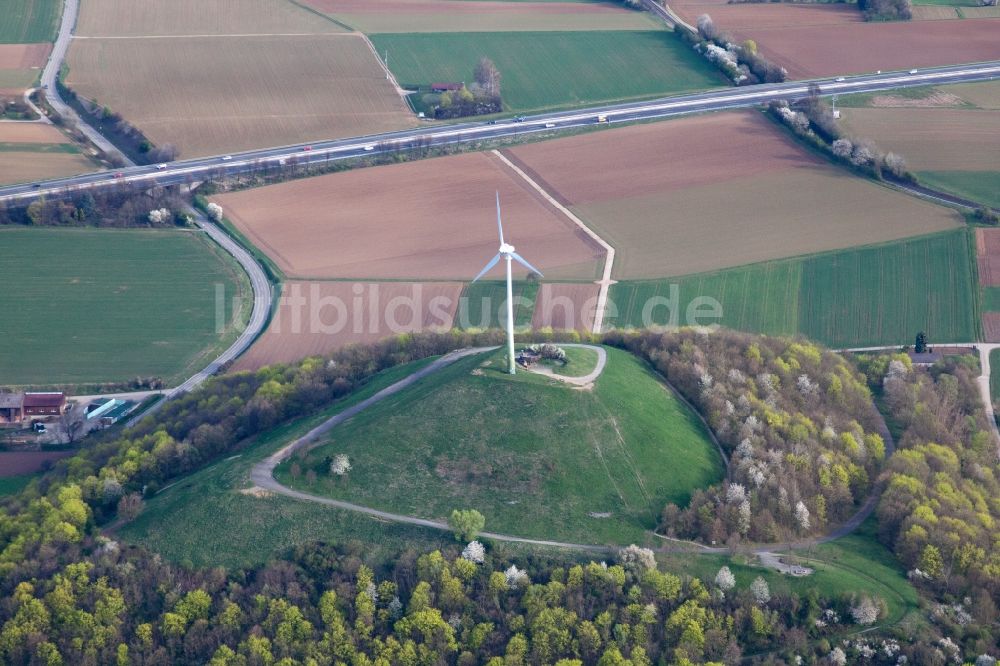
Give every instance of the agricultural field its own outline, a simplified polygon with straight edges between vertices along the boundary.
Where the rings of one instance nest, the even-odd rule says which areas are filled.
[[[612,101],[638,99],[720,86],[726,83],[708,63],[666,30],[637,31],[533,32],[449,32],[408,34],[372,34],[371,39],[380,53],[389,52],[389,67],[402,87],[426,85],[438,81],[470,81],[477,62],[484,56],[492,58],[502,76],[502,96],[505,109],[511,111],[541,110]]]
[[[467,32],[585,30],[637,30],[663,27],[647,13],[626,9],[614,2],[514,2],[490,0],[479,0],[472,2],[456,2],[452,0],[306,0],[308,5],[355,29],[369,33]]]
[[[422,381],[419,385],[380,402],[330,432],[327,443],[278,467],[275,478],[295,488],[404,514],[433,518],[446,517],[454,508],[476,508],[485,515],[487,529],[520,535],[588,543],[644,543],[666,501],[685,503],[693,490],[718,480],[724,472],[722,460],[700,420],[636,358],[622,350],[608,349],[608,362],[593,391],[579,391],[538,375],[523,372],[513,376],[502,373],[502,351],[466,358]],[[351,457],[350,483],[333,482],[326,457],[342,452]],[[308,470],[317,472],[312,482]]]
[[[962,226],[963,219],[954,211],[914,199],[852,175],[803,150],[791,137],[756,111],[715,114],[637,126],[516,147],[505,151],[507,156],[616,249],[614,276],[618,279],[644,279],[698,273],[774,259],[888,241]]]
[[[722,320],[702,319],[699,324],[720,324],[730,328],[777,335],[803,335],[836,348],[907,343],[917,330],[925,330],[933,341],[967,341],[979,339],[979,311],[971,235],[965,230],[954,231],[900,242],[747,266],[718,272],[656,281],[622,282],[611,287],[611,297],[619,311],[618,327],[685,323],[686,308],[695,297],[711,297],[722,306]],[[673,323],[668,316],[679,306],[679,320]],[[643,309],[649,307],[652,316],[644,319]],[[677,298],[672,300],[671,285],[676,285]]]
[[[234,338],[250,312],[246,304],[249,286],[238,265],[195,232],[170,231],[24,228],[0,228],[0,277],[6,287],[0,295],[0,339],[6,341],[0,353],[0,376],[7,385],[65,385],[119,382],[156,375],[169,384],[186,377]],[[217,303],[217,289],[221,289],[225,300]]]
[[[0,44],[0,95],[9,95],[18,96],[24,91],[34,85],[47,61],[52,45],[48,43],[38,43],[34,44]]]
[[[841,4],[797,5],[786,3],[740,4],[727,5],[703,0],[693,0],[670,5],[692,25],[700,14],[710,13],[717,27],[729,32],[739,40],[754,39],[763,55],[786,68],[791,78],[806,78],[905,69],[991,60],[1000,58],[1000,41],[996,38],[1000,23],[989,18],[968,18],[962,21],[922,20],[899,22],[865,22],[855,6]],[[948,8],[917,9],[928,12],[928,18],[942,18],[941,14],[950,12]]]
[[[96,164],[85,156],[54,126],[40,123],[20,123],[6,122],[0,124],[0,183],[8,184],[68,176],[93,170]]]
[[[62,0],[3,0],[3,18],[0,22],[0,44],[17,44],[51,42],[55,38],[62,9]]]
[[[547,328],[557,329],[592,331],[599,292],[599,286],[593,283],[552,283],[546,282],[540,286],[536,299],[536,305],[531,323],[534,329]]]
[[[140,2],[117,0],[85,0],[82,4],[75,37],[131,36],[227,35],[248,34],[316,34],[344,32],[345,28],[287,0],[239,0],[237,9],[231,0],[144,0]]]
[[[982,304],[983,334],[985,342],[1000,342],[1000,229],[976,228],[975,233],[977,264]]]
[[[320,282],[289,281],[284,283],[280,302],[268,327],[252,347],[233,364],[233,371],[254,370],[268,364],[293,362],[307,356],[325,355],[348,344],[372,342],[398,334],[431,330],[448,330],[452,328],[462,289],[461,283],[361,282],[336,281]]]
[[[502,328],[506,323],[506,284],[505,280],[495,281],[483,281],[466,284],[462,292],[455,319],[456,327],[466,329]],[[518,281],[513,283],[512,290],[514,305],[514,321],[517,328],[524,329],[532,326],[538,300],[539,283],[532,281]]]
[[[174,144],[185,158],[256,148],[367,134],[411,127],[417,122],[391,83],[362,34],[336,33],[324,35],[226,36],[203,37],[75,39],[68,54],[69,75],[66,83],[79,94],[119,113],[145,133],[156,144]]]
[[[500,192],[506,238],[522,250],[526,259],[545,273],[547,279],[595,279],[604,254],[563,215],[496,157],[486,153],[473,153],[338,173],[212,197],[222,206],[228,219],[254,244],[270,256],[287,276],[306,279],[342,278],[349,279],[471,280],[496,253],[499,244],[495,219],[495,192]],[[499,265],[485,277],[502,277],[504,268]],[[515,274],[522,279],[527,271],[515,265]]]
[[[925,185],[946,191],[1000,209],[1000,82],[920,89],[919,94],[866,96],[847,101],[850,106],[842,108],[843,125],[850,134],[873,138],[881,146],[904,156],[909,167]]]

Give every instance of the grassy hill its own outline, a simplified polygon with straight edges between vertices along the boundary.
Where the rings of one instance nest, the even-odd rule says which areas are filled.
[[[609,361],[593,391],[580,391],[534,374],[503,375],[501,354],[479,355],[459,362],[429,378],[416,387],[382,402],[331,432],[328,442],[301,459],[286,462],[275,472],[279,481],[296,488],[398,513],[434,518],[446,517],[455,508],[476,508],[486,516],[488,530],[527,536],[593,543],[641,542],[666,502],[686,503],[692,491],[718,480],[723,472],[722,462],[700,421],[638,359],[623,351],[608,349]],[[329,457],[346,452],[354,466],[347,479],[335,481],[329,473]]]

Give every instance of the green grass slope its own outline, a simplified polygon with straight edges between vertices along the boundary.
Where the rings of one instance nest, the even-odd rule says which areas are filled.
[[[249,316],[249,285],[240,267],[195,232],[178,231],[29,228],[0,228],[0,340],[0,377],[5,384],[87,384],[123,381],[139,376],[159,376],[170,383],[184,377],[235,337],[231,307],[234,297],[243,303],[241,320]],[[216,287],[223,289],[225,326],[221,332],[216,329]]]
[[[427,85],[439,81],[472,81],[472,73],[479,59],[485,55],[493,60],[502,76],[502,93],[505,109],[511,111],[526,111],[642,98],[725,85],[724,81],[706,62],[667,31],[647,31],[527,32],[388,34],[376,34],[370,36],[380,54],[388,51],[390,68],[403,86]]]
[[[678,286],[680,312],[678,323],[685,324],[687,308],[697,296],[715,299],[722,305],[722,320],[699,320],[702,324],[716,323],[735,329],[777,335],[801,334],[836,348],[842,347],[902,344],[910,340],[916,331],[925,330],[933,341],[977,341],[980,332],[977,278],[974,253],[968,229],[957,230],[898,242],[751,265],[705,274],[653,281],[624,281],[611,287],[611,297],[619,311],[616,326],[641,328],[644,324],[663,325],[670,323],[670,311],[665,305],[652,308],[650,318],[642,315],[654,295],[670,301],[672,283]]]
[[[53,41],[57,32],[62,6],[62,0],[4,0],[0,6],[0,43],[32,43]]]
[[[501,353],[470,357],[428,378],[420,385],[382,402],[331,432],[329,441],[300,460],[285,462],[275,474],[283,483],[303,490],[403,514],[434,518],[447,517],[454,508],[476,508],[484,514],[488,530],[526,536],[590,543],[641,543],[666,501],[685,503],[693,490],[718,480],[723,472],[722,460],[699,420],[639,360],[624,351],[608,349],[609,361],[593,392],[575,390],[554,380],[523,372],[512,377],[501,372]],[[328,458],[341,452],[348,454],[354,467],[345,480],[330,478]],[[303,471],[296,479],[290,471],[293,462]],[[317,479],[309,483],[307,470],[315,470]]]
[[[1000,158],[998,156],[997,171],[918,171],[917,176],[921,183],[929,187],[949,192],[980,204],[1000,209]]]

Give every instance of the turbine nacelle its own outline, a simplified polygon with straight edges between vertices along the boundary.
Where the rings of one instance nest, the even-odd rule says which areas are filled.
[[[511,255],[515,254],[515,250],[514,246],[506,243],[502,243],[499,249],[499,253],[506,255]]]

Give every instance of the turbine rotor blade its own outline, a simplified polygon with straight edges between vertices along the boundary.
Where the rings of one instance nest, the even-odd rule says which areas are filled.
[[[497,190],[496,195],[497,219],[500,242],[502,246],[504,243],[502,228],[501,215],[500,209],[499,194]]]
[[[476,282],[499,262],[501,258],[501,254],[497,254],[481,271],[473,280],[472,282]]]
[[[538,274],[539,276],[543,276],[541,272],[536,268],[529,263],[522,257],[518,253],[514,252],[510,254],[514,259],[527,268],[533,272]]]

